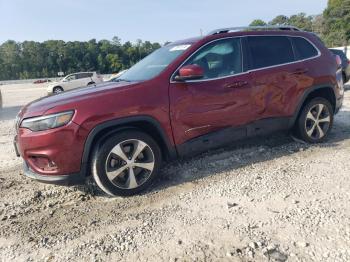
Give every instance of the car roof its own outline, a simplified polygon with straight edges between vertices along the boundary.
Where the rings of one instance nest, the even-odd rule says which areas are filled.
[[[228,37],[238,37],[249,36],[255,35],[253,36],[274,35],[292,36],[307,37],[307,39],[310,35],[318,37],[315,33],[303,31],[294,27],[290,30],[276,30],[281,27],[276,27],[276,29],[271,28],[267,26],[264,30],[262,29],[266,27],[237,27],[241,30],[233,30],[233,31],[226,29],[221,29],[215,30],[204,36],[185,39],[169,43],[170,46],[174,45],[187,44],[195,44],[199,42],[206,42],[212,40]],[[259,28],[256,30],[251,30],[251,28]]]

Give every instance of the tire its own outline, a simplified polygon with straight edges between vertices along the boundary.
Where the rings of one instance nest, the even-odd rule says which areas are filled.
[[[328,100],[321,98],[314,98],[306,103],[301,112],[297,120],[296,127],[297,134],[300,138],[306,142],[311,143],[318,143],[322,142],[326,140],[331,130],[333,125],[334,113],[333,108]]]
[[[94,82],[89,82],[87,85],[87,86],[94,85],[96,83]]]
[[[159,172],[162,160],[161,151],[157,143],[148,135],[136,130],[126,130],[111,136],[103,142],[94,150],[92,160],[92,172],[93,178],[99,188],[111,196],[128,196],[136,194],[149,187]]]
[[[64,92],[63,88],[61,87],[54,87],[53,89],[53,93],[56,94],[58,94]]]

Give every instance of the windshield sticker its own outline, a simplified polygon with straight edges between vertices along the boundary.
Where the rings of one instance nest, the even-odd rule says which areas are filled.
[[[186,44],[188,45],[181,45],[175,46],[170,49],[171,52],[176,51],[182,51],[187,49],[192,45]]]

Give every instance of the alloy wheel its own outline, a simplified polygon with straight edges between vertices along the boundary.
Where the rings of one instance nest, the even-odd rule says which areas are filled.
[[[105,167],[106,174],[109,181],[117,187],[123,189],[133,189],[139,187],[148,180],[152,173],[155,165],[155,159],[154,154],[150,146],[141,140],[135,139],[126,140],[113,147],[106,160]]]
[[[330,127],[331,119],[330,112],[327,106],[323,104],[316,104],[311,107],[306,116],[305,125],[305,129],[308,136],[312,139],[317,140],[323,138],[327,133]]]

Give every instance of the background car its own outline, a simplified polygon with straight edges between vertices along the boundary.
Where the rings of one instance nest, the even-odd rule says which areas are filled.
[[[330,50],[333,54],[337,55],[341,58],[342,64],[341,63],[342,68],[342,72],[343,80],[344,83],[348,82],[350,79],[350,62],[346,55],[345,54],[342,50],[334,49],[330,49]]]
[[[35,81],[34,80],[33,84],[38,84],[51,82],[51,80],[49,79],[39,79]]]
[[[55,82],[49,85],[47,89],[48,94],[55,94],[60,93],[64,91],[84,86],[87,86],[100,83],[103,82],[103,77],[95,72],[78,72],[80,73],[76,73],[68,75],[58,82]]]

